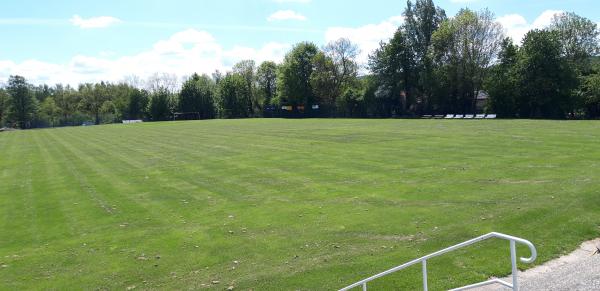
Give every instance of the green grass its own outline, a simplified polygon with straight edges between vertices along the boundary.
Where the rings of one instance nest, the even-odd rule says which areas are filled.
[[[493,230],[527,238],[539,248],[538,264],[574,249],[582,241],[600,236],[600,121],[575,121],[326,120],[265,120],[267,119],[155,123],[35,130],[0,133],[0,264],[0,289],[123,289],[134,286],[138,289],[224,289],[231,285],[240,290],[333,290],[409,260]],[[458,286],[510,273],[508,241],[490,241],[428,261],[431,290]],[[420,265],[373,282],[372,287],[380,289],[416,289],[421,287]],[[529,256],[528,249],[518,248],[520,256]]]

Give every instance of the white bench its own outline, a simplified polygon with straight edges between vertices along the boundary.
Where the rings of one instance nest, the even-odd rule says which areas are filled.
[[[122,120],[122,123],[125,124],[141,123],[144,121],[140,120]]]

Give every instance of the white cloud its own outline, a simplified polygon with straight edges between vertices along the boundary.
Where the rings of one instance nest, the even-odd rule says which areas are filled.
[[[297,20],[302,21],[306,20],[306,17],[292,10],[280,10],[270,15],[267,19],[267,20],[271,22],[273,21],[292,20]]]
[[[97,82],[102,80],[116,82],[127,76],[135,75],[145,79],[157,72],[174,74],[179,77],[188,76],[195,72],[209,74],[216,70],[227,71],[238,61],[245,59],[252,59],[259,63],[266,60],[281,62],[286,51],[290,49],[291,45],[280,43],[267,43],[259,48],[251,48],[239,46],[229,49],[224,49],[210,33],[193,29],[189,29],[173,34],[170,38],[156,42],[152,47],[137,54],[115,58],[101,54],[97,57],[81,55],[74,56],[69,62],[62,64],[49,63],[36,60],[29,60],[19,63],[0,59],[0,80],[6,80],[9,75],[22,75],[35,84],[48,83],[46,84],[64,83],[74,85],[85,82]]]
[[[358,63],[365,66],[368,60],[368,55],[378,48],[381,41],[386,41],[390,39],[396,31],[399,26],[404,22],[404,16],[393,16],[378,24],[370,24],[363,26],[354,28],[350,27],[334,27],[328,28],[325,34],[325,39],[327,42],[336,40],[343,37],[348,39],[359,46],[361,52],[358,58]]]
[[[94,28],[104,28],[122,22],[120,19],[113,17],[109,16],[105,16],[93,17],[85,19],[78,15],[74,15],[69,21],[75,26],[79,27],[83,29]]]
[[[556,10],[546,10],[539,15],[531,24],[522,16],[518,14],[511,14],[499,17],[495,20],[498,22],[504,27],[506,35],[512,38],[515,43],[520,43],[527,32],[533,29],[542,29],[550,25],[554,16],[558,14],[564,13],[564,11]]]

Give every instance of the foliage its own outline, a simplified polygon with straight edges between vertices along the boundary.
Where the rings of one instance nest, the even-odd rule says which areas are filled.
[[[518,79],[516,69],[516,65],[518,58],[518,48],[510,38],[505,38],[501,45],[501,50],[499,54],[499,63],[491,68],[489,76],[485,83],[485,87],[490,97],[490,101],[488,111],[494,112],[501,117],[517,117],[518,113],[517,100],[519,94]]]
[[[171,109],[172,98],[171,94],[167,88],[159,87],[155,92],[150,95],[150,99],[148,111],[150,118],[154,121],[162,121],[170,119],[173,112]]]
[[[211,78],[205,75],[200,76],[194,73],[183,85],[179,95],[179,109],[183,112],[199,112],[199,119],[210,119],[215,117],[215,104],[216,86]]]
[[[600,71],[598,71],[593,74],[583,77],[583,81],[581,83],[580,93],[582,97],[582,100],[584,107],[587,112],[588,117],[593,118],[600,118]]]
[[[21,99],[14,99],[0,93],[0,123],[23,127],[79,125],[83,122],[118,122],[123,119],[168,120],[174,112],[199,112],[201,119],[287,116],[310,117],[407,117],[423,115],[457,113],[473,114],[484,111],[508,118],[561,118],[597,117],[595,88],[597,65],[600,61],[600,32],[595,22],[570,12],[556,14],[548,28],[530,32],[520,47],[504,37],[503,29],[489,10],[462,9],[452,18],[431,0],[408,0],[403,14],[404,20],[389,40],[380,43],[379,47],[369,54],[367,67],[356,62],[361,50],[346,37],[331,41],[320,49],[311,42],[299,42],[287,53],[281,65],[268,60],[257,66],[254,60],[246,59],[235,63],[230,72],[214,71],[211,76],[194,74],[180,84],[175,73],[153,73],[145,81],[136,76],[127,76],[124,81],[116,83],[105,82],[81,84],[74,89],[68,85],[29,84],[23,80]],[[52,101],[43,103],[51,97],[60,115],[49,121]],[[291,106],[294,111],[292,115],[285,113],[281,106]],[[48,110],[38,111],[38,103]],[[19,110],[10,103],[22,105]],[[477,96],[490,96],[483,101]]]
[[[310,85],[313,91],[316,103],[323,105],[330,106],[335,105],[336,99],[340,94],[340,88],[337,77],[336,68],[332,59],[322,52],[318,52],[312,59],[313,67],[313,71],[310,76]]]
[[[251,93],[252,93],[248,87],[246,77],[238,73],[228,73],[221,81],[219,84],[221,116],[224,118],[241,118],[250,117],[252,113],[249,111],[250,107],[249,105]]]
[[[549,29],[557,32],[559,41],[561,45],[561,52],[564,57],[575,66],[576,69],[584,71],[589,70],[589,57],[600,55],[600,31],[597,26],[597,24],[590,20],[571,12],[556,14]]]
[[[47,124],[52,127],[57,126],[62,114],[60,108],[56,104],[53,97],[50,96],[45,98],[45,100],[40,104],[39,111],[41,119]]]
[[[540,30],[532,30],[525,36],[517,64],[518,87],[521,93],[516,103],[521,117],[563,118],[573,110],[574,103],[572,91],[576,86],[576,77],[573,70],[561,55],[561,47],[558,33],[554,31]]]
[[[271,105],[273,103],[272,100],[276,97],[277,91],[276,81],[277,75],[278,66],[275,62],[269,61],[265,61],[258,67],[257,72],[257,79],[258,91],[262,96],[263,103],[263,107]]]
[[[259,104],[259,100],[257,100],[258,95],[255,94],[256,74],[256,66],[254,60],[242,60],[234,65],[233,69],[233,73],[241,75],[245,80],[247,88],[246,89],[248,93],[244,96],[248,99],[244,102],[248,105],[247,111],[249,114],[249,118],[259,114],[263,110]]]
[[[5,118],[8,110],[9,100],[9,96],[7,92],[5,90],[1,89],[0,90],[0,126],[1,128],[4,123]]]
[[[38,106],[38,101],[34,97],[31,91],[31,85],[27,83],[24,77],[20,76],[10,76],[6,90],[9,96],[7,109],[8,111],[7,118],[9,125],[11,125],[23,129],[30,128],[37,112]]]
[[[278,94],[281,104],[294,106],[299,105],[309,105],[317,101],[310,82],[314,67],[313,60],[319,50],[313,43],[303,42],[294,46],[292,50],[286,55],[283,62],[279,68],[277,82]]]
[[[482,88],[489,67],[498,54],[503,38],[502,27],[496,22],[493,14],[487,10],[476,12],[463,8],[455,17],[444,22],[433,36],[433,47],[434,61],[437,68],[437,76],[446,88],[442,94],[449,94],[450,96],[443,106],[446,110],[461,113],[476,112],[476,97]],[[444,96],[438,96],[439,100]]]

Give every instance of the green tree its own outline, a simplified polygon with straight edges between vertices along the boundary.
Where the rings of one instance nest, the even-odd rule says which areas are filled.
[[[167,88],[161,87],[157,87],[155,92],[150,95],[150,99],[148,111],[150,118],[154,121],[164,121],[169,119],[172,113],[170,106],[171,102],[171,94]]]
[[[245,77],[243,75],[235,73],[229,73],[219,82],[220,92],[220,105],[222,117],[227,118],[245,118],[250,116],[251,112],[249,112],[248,101],[248,97],[251,93],[247,85]]]
[[[286,54],[283,62],[280,66],[277,77],[277,94],[281,103],[287,105],[309,105],[314,103],[315,99],[313,91],[310,83],[311,75],[313,71],[313,59],[319,50],[313,43],[307,42],[296,44],[290,52]]]
[[[102,82],[94,84],[90,83],[79,85],[79,93],[81,97],[80,105],[81,109],[88,113],[93,118],[96,125],[100,124],[101,118],[101,108],[105,101],[109,100],[109,97],[106,83]]]
[[[576,74],[562,55],[562,49],[559,35],[556,31],[540,30],[534,30],[527,33],[523,41],[523,45],[519,52],[519,58],[517,64],[518,87],[520,92],[517,102],[521,117],[563,118],[574,109],[574,103],[572,91],[576,86]]]
[[[39,112],[40,116],[45,123],[52,127],[57,126],[59,122],[60,118],[62,114],[60,108],[56,104],[53,97],[50,96],[45,98],[45,100],[40,104],[39,108]]]
[[[582,97],[582,102],[588,118],[596,118],[600,117],[600,73],[598,71],[594,73],[583,77],[583,81],[581,82],[580,93]]]
[[[258,100],[256,100],[255,90],[256,76],[256,66],[254,60],[242,60],[234,65],[233,69],[233,73],[241,75],[244,79],[246,83],[246,89],[248,93],[246,97],[247,99],[248,112],[250,113],[250,116],[254,116],[261,111]]]
[[[435,65],[437,66],[438,80],[447,88],[441,91],[444,95],[448,94],[450,99],[446,103],[446,110],[465,113],[474,112],[476,108],[476,96],[481,89],[490,66],[495,59],[499,51],[501,43],[504,38],[501,25],[497,23],[492,13],[487,10],[476,12],[463,8],[455,17],[444,22],[432,37],[432,47],[434,54]]]
[[[119,111],[117,107],[113,101],[111,100],[106,100],[102,105],[100,109],[100,113],[102,114],[102,119],[104,123],[112,123],[118,121],[119,117],[122,117],[118,115]]]
[[[126,109],[126,113],[127,119],[143,119],[147,113],[147,109],[149,101],[149,96],[148,91],[136,88],[131,88],[128,94],[128,103]]]
[[[356,59],[360,51],[357,45],[353,43],[347,38],[341,38],[330,42],[324,47],[322,56],[318,53],[314,60],[315,64],[315,70],[312,75],[318,75],[312,79],[320,80],[321,85],[321,89],[315,88],[315,91],[322,91],[316,95],[325,96],[325,104],[331,104],[336,105],[337,99],[345,90],[359,86],[358,77],[358,64]],[[329,87],[329,93],[323,92],[323,88]]]
[[[55,86],[53,98],[56,104],[59,108],[62,115],[59,123],[65,125],[74,125],[75,123],[74,116],[78,113],[79,105],[81,102],[81,95],[73,88],[68,85],[64,86],[59,84]]]
[[[32,126],[32,122],[37,111],[38,103],[31,92],[31,85],[27,83],[26,79],[21,76],[10,76],[8,82],[7,91],[10,96],[8,104],[8,119],[10,123],[22,129],[29,128]]]
[[[388,43],[381,43],[379,48],[370,55],[369,60],[369,67],[371,71],[376,76],[379,83],[377,91],[375,93],[376,100],[381,103],[385,117],[393,114],[406,113],[411,104],[412,99],[406,98],[409,94],[405,93],[412,89],[414,85],[414,61],[406,34],[401,27],[395,33]]]
[[[417,0],[414,4],[409,0],[406,8],[404,12],[405,20],[403,27],[406,33],[409,46],[412,50],[412,54],[415,68],[414,72],[416,80],[415,91],[417,102],[421,103],[420,110],[430,113],[440,106],[433,100],[434,70],[431,58],[428,54],[431,44],[433,34],[447,18],[444,10],[439,7],[435,6],[432,0]]]
[[[278,67],[276,63],[271,61],[265,61],[258,67],[257,72],[257,79],[259,94],[262,94],[263,103],[262,108],[272,104],[272,100],[276,97],[277,90],[276,83],[277,75],[277,71]]]
[[[341,94],[340,89],[339,82],[337,75],[336,67],[332,59],[322,52],[318,52],[313,58],[313,71],[310,77],[310,83],[316,102],[320,104],[332,107],[335,106],[336,98]]]
[[[574,65],[577,70],[584,71],[589,70],[589,57],[600,54],[600,45],[599,41],[600,29],[599,31],[595,22],[571,12],[557,14],[554,17],[552,23],[549,29],[557,32],[561,47],[563,56]]]
[[[337,101],[340,115],[346,117],[361,117],[364,113],[364,98],[365,94],[364,90],[356,86],[354,87],[348,87],[344,89]]]
[[[514,45],[512,39],[506,37],[502,43],[499,55],[499,63],[492,68],[484,86],[490,97],[489,109],[495,113],[502,117],[515,117],[518,113],[517,103],[516,102],[519,94],[518,81],[515,70],[518,57],[518,47]]]
[[[0,127],[4,125],[5,117],[6,117],[7,109],[9,102],[9,96],[7,92],[5,90],[1,89],[0,90]]]
[[[207,119],[214,118],[215,114],[215,85],[212,79],[206,75],[199,76],[198,74],[193,74],[183,85],[179,95],[179,107],[182,112],[198,112],[200,119]]]

